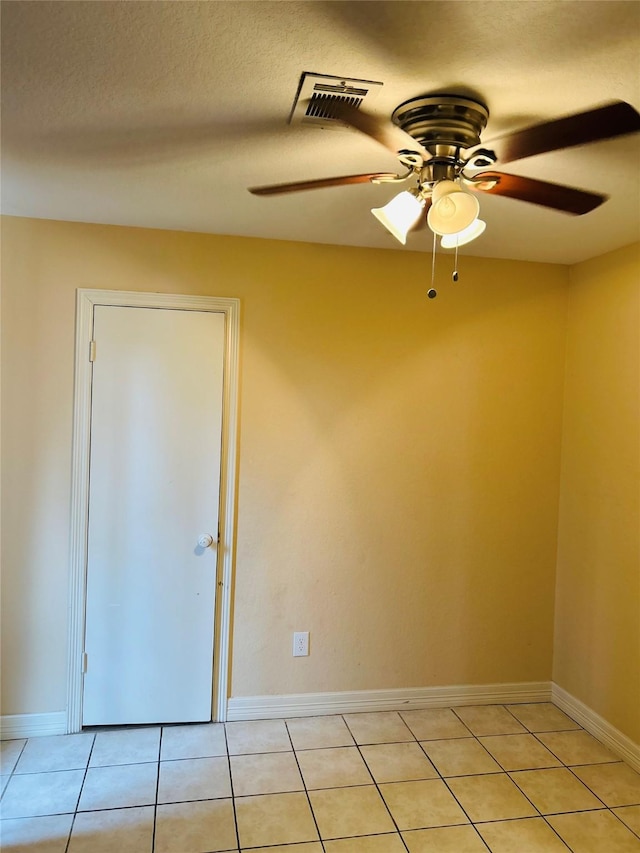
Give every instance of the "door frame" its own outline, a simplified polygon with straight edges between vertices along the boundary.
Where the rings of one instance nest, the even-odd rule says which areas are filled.
[[[214,661],[212,699],[212,720],[226,722],[230,665],[230,642],[233,570],[235,559],[235,525],[237,458],[240,300],[233,298],[122,291],[96,290],[80,288],[76,292],[76,317],[71,502],[67,706],[67,733],[81,732],[82,726],[83,664],[86,606],[92,373],[91,348],[94,306],[138,307],[217,312],[225,315],[219,523],[220,537],[218,548],[214,625]]]

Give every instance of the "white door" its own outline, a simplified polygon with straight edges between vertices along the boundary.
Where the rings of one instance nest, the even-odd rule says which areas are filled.
[[[212,692],[224,346],[224,314],[204,311],[94,306],[95,359],[93,363],[85,645],[86,663],[83,691],[83,725],[100,725],[203,721],[211,720]],[[211,536],[212,545],[198,544],[201,536]]]

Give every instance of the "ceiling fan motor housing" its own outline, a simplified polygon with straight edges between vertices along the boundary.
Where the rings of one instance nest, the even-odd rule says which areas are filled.
[[[392,114],[392,121],[417,141],[435,157],[457,157],[460,150],[474,147],[480,143],[480,135],[487,123],[489,116],[488,108],[479,101],[452,95],[433,95],[414,98],[404,102],[397,107]]]

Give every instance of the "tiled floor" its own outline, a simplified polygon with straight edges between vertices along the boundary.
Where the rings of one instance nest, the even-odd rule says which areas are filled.
[[[640,853],[640,776],[554,706],[543,703],[351,714],[337,716],[219,724],[138,728],[4,742],[2,748],[1,840],[3,853],[204,853],[257,850],[279,853],[522,853]]]

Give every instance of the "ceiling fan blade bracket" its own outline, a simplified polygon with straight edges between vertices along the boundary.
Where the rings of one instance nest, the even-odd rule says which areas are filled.
[[[403,182],[420,170],[418,170],[412,167],[408,171],[401,175],[387,174],[382,174],[370,177],[370,182],[374,184],[391,183]]]
[[[495,152],[491,150],[483,148],[476,149],[472,156],[465,161],[464,162],[463,169],[473,169],[486,168],[490,167],[496,163],[498,158]]]
[[[403,149],[397,152],[398,159],[400,160],[401,164],[410,167],[412,171],[414,168],[420,167],[424,164],[424,159],[422,155],[416,151],[405,149]]]
[[[469,176],[462,174],[464,184],[470,189],[485,192],[490,192],[500,184],[501,178],[500,173],[493,172],[487,173],[477,174],[473,176]]]

